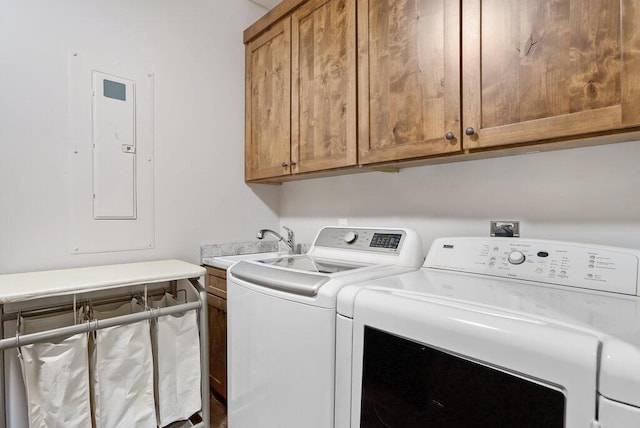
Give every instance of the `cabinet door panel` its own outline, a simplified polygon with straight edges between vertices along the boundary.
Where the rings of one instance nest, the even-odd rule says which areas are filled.
[[[291,78],[290,57],[290,17],[276,24],[273,28],[246,46],[246,73],[245,162],[245,172],[246,180],[275,177],[289,174],[291,136],[290,119],[290,82]]]
[[[460,4],[454,1],[440,0],[359,0],[358,7],[359,147],[360,163],[370,163],[446,153],[459,150],[460,106],[460,57],[459,42],[460,20]],[[454,139],[449,141],[444,138],[448,131],[454,133]]]
[[[226,373],[227,331],[226,300],[213,295],[207,294],[208,304],[209,354],[209,372],[210,387],[223,398],[226,398]]]
[[[474,148],[533,141],[609,130],[637,124],[623,121],[622,108],[624,97],[623,89],[635,71],[625,70],[623,54],[627,47],[623,41],[622,13],[625,4],[633,0],[516,0],[512,1],[486,0],[465,0],[463,4],[463,47],[464,127],[473,127],[476,133],[470,137],[465,136],[464,148]],[[629,29],[636,35],[638,30]]]
[[[307,172],[355,165],[357,161],[356,148],[356,111],[355,0],[310,0],[298,9],[292,16],[292,74],[295,78],[292,87],[292,158],[296,165],[292,172]]]
[[[205,283],[207,292],[215,295],[221,298],[226,299],[226,270],[213,267],[209,266],[206,266],[207,274]]]
[[[631,126],[640,124],[640,105],[638,102],[638,95],[640,92],[640,27],[637,22],[640,22],[640,3],[632,0],[622,0],[622,6],[623,11],[622,20],[622,42],[623,46],[622,59],[622,75],[623,79],[622,92],[622,122],[623,126]]]

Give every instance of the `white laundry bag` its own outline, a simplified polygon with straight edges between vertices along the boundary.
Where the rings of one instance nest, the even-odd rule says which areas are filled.
[[[89,387],[88,333],[80,333],[54,342],[38,343],[20,347],[19,356],[27,395],[29,428],[52,428],[91,427],[91,413]],[[35,318],[21,318],[20,334],[34,333],[74,324],[75,318],[73,313]]]
[[[93,407],[96,428],[156,428],[156,418],[153,385],[153,363],[149,321],[145,320],[131,324],[117,326],[98,330],[91,336],[90,347],[90,359]],[[144,311],[143,307],[137,303],[136,298],[132,301],[118,306],[108,305],[93,308],[92,318],[99,320]]]
[[[152,341],[154,350],[156,397],[158,421],[158,426],[164,426],[179,420],[186,420],[195,413],[201,410],[202,403],[201,396],[201,377],[200,344],[197,312],[192,310],[175,316],[171,315],[162,316],[152,322]],[[154,307],[165,307],[180,304],[171,294],[167,294],[159,300],[155,300],[150,303]]]

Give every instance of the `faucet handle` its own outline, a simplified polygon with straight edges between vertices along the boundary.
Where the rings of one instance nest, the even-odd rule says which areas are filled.
[[[290,250],[290,254],[295,254],[295,241],[294,234],[293,230],[285,226],[282,226],[283,229],[287,231],[287,244]]]
[[[292,239],[294,235],[294,234],[293,230],[285,226],[282,226],[283,229],[287,231],[288,237],[289,240],[293,240]]]

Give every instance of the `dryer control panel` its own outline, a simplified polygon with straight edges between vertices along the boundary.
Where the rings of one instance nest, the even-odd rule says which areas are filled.
[[[620,248],[554,241],[493,238],[442,238],[435,240],[428,254],[424,267],[429,268],[540,282],[559,285],[632,295],[638,295],[638,283],[640,251]]]

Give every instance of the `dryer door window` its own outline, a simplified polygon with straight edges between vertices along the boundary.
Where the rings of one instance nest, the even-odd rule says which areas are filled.
[[[524,428],[531,427],[564,428],[565,414],[565,396],[561,391],[531,380],[518,376],[409,340],[369,327],[365,325],[364,342],[361,408],[360,422],[362,428],[418,427],[447,428],[514,427]]]

